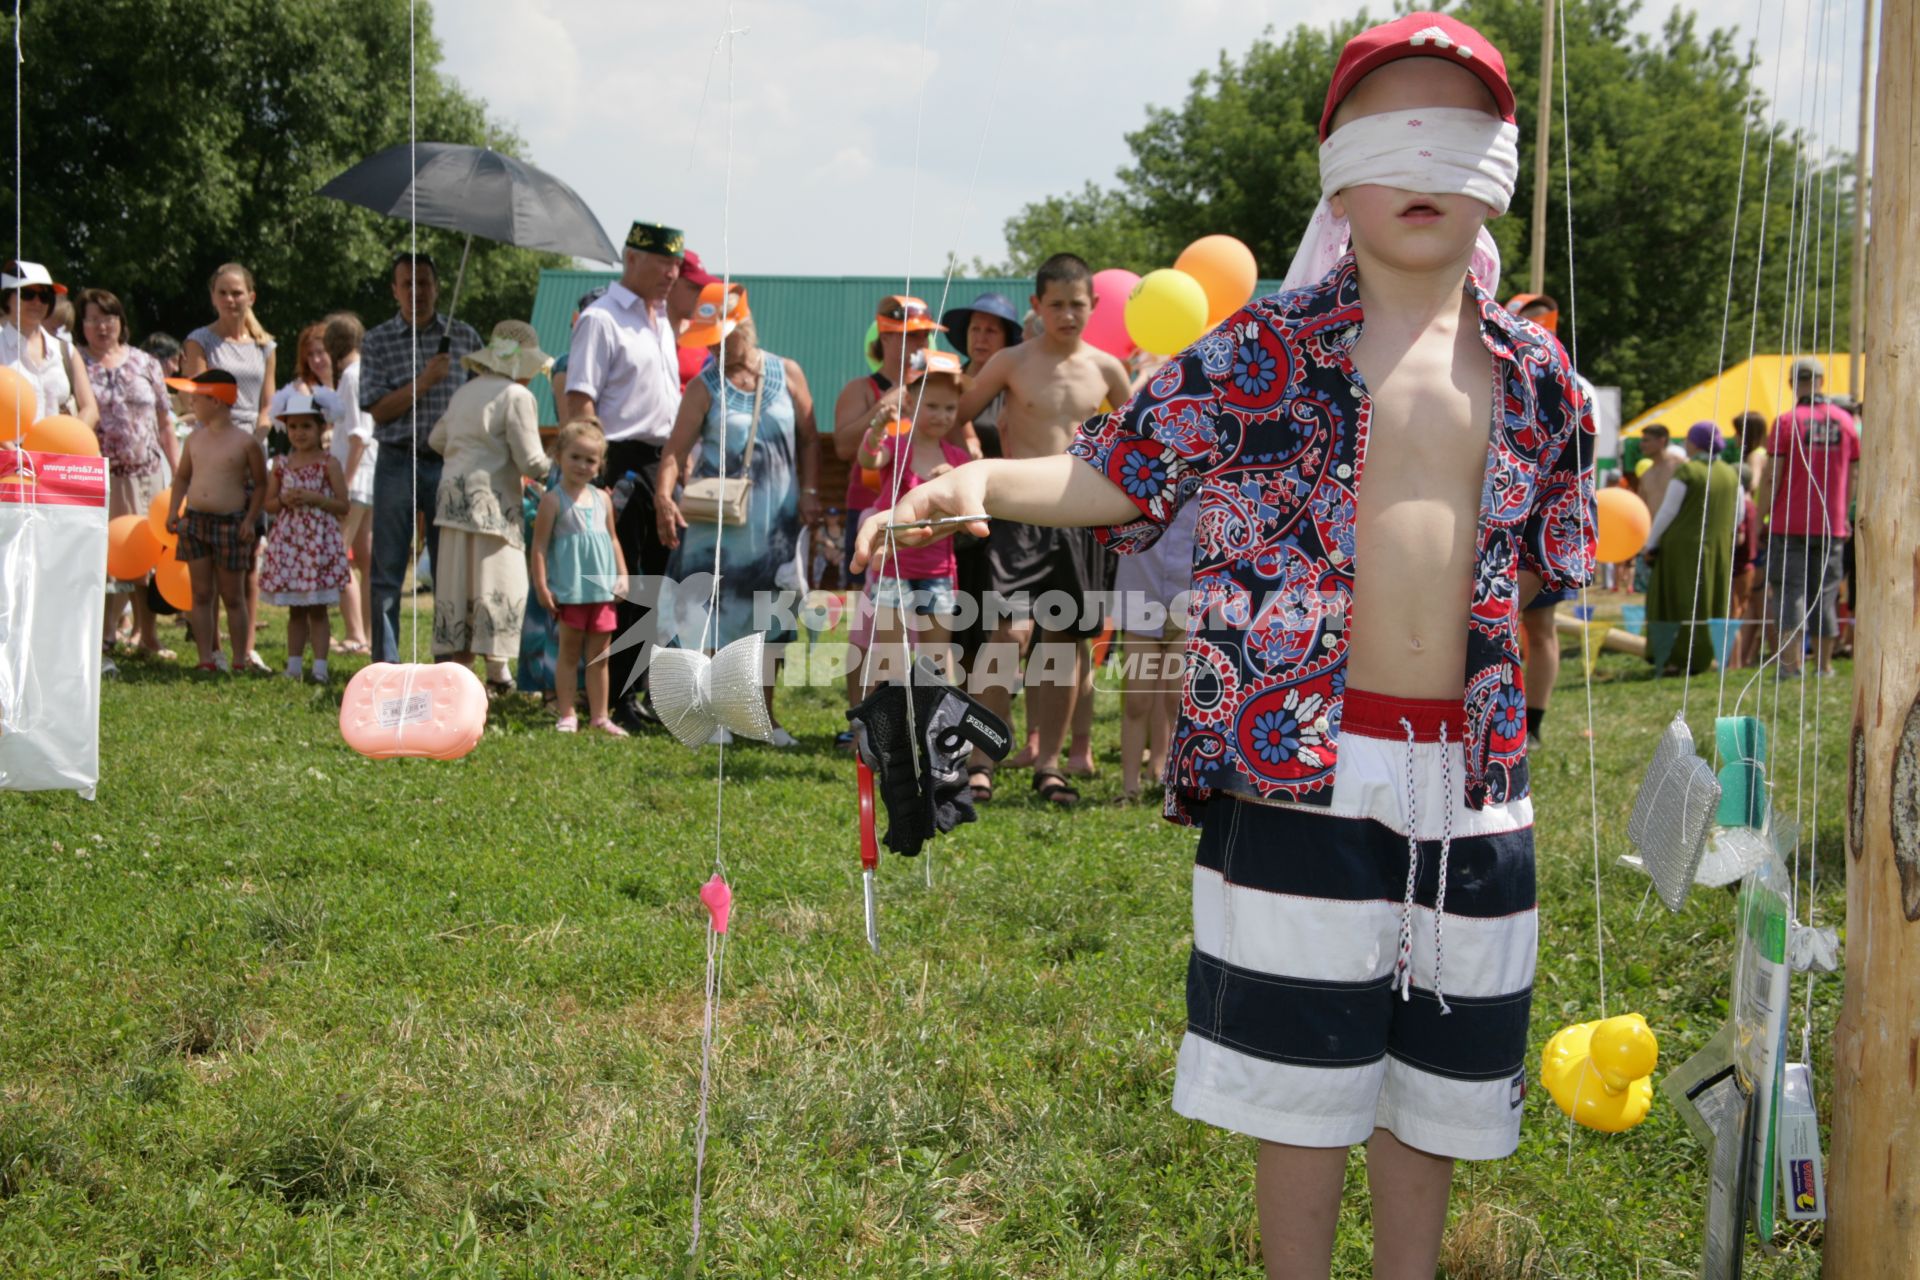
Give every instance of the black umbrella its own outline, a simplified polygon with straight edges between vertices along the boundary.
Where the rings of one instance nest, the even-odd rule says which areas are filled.
[[[364,160],[328,182],[318,194],[363,206],[388,216],[467,233],[448,316],[457,310],[467,259],[474,235],[519,247],[552,251],[608,263],[618,263],[621,256],[579,194],[559,179],[520,160],[485,147],[439,142],[396,145]]]

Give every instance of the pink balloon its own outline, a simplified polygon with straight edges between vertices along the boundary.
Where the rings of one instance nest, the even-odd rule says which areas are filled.
[[[1127,331],[1125,316],[1127,299],[1141,278],[1134,273],[1120,268],[1110,268],[1094,274],[1092,282],[1096,304],[1082,337],[1088,343],[1124,361],[1138,349]]]

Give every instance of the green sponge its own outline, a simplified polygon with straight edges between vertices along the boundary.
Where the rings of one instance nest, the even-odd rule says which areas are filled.
[[[1716,724],[1717,752],[1723,763],[1719,771],[1721,794],[1715,821],[1723,827],[1763,827],[1766,810],[1766,786],[1765,782],[1766,740],[1765,730],[1757,717],[1749,716],[1718,717]]]

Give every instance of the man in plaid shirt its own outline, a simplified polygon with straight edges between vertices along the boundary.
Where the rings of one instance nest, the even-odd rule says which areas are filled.
[[[443,459],[427,446],[428,434],[468,375],[460,358],[479,349],[482,341],[474,327],[437,313],[437,272],[429,255],[402,252],[393,260],[391,285],[399,313],[366,333],[361,352],[361,405],[374,419],[378,452],[375,465],[370,589],[376,622],[372,636],[374,661],[398,662],[399,605],[418,512],[427,513],[427,554],[430,562],[437,554],[437,532],[432,522]]]

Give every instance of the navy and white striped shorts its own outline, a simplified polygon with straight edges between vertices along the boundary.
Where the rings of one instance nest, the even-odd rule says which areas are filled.
[[[1352,1146],[1382,1127],[1419,1151],[1462,1159],[1504,1158],[1517,1148],[1526,1080],[1528,1018],[1538,939],[1531,802],[1525,797],[1474,811],[1464,806],[1460,705],[1383,697],[1349,690],[1345,696],[1331,805],[1263,803],[1217,793],[1205,812],[1193,880],[1194,943],[1188,977],[1188,1028],[1179,1053],[1174,1103],[1178,1113],[1268,1141],[1311,1147]],[[1417,822],[1419,857],[1409,898],[1409,826]],[[1408,993],[1395,989],[1404,948]],[[1449,846],[1442,911],[1441,850]]]

